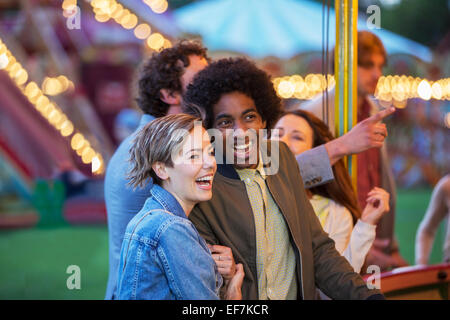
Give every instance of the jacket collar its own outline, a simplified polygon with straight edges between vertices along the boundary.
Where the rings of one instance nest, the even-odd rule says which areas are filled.
[[[150,191],[151,195],[163,208],[165,210],[173,214],[182,218],[188,219],[183,209],[175,197],[169,192],[160,186],[155,184],[154,184]]]
[[[139,129],[143,128],[144,126],[150,122],[155,119],[155,117],[149,114],[143,114],[141,117],[138,128]]]

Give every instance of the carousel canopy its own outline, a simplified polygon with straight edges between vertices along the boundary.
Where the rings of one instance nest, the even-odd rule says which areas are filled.
[[[289,58],[299,53],[311,51],[322,51],[322,4],[306,0],[204,0],[182,7],[174,12],[174,16],[179,28],[188,33],[192,33],[201,35],[206,46],[211,50],[227,50],[245,53],[256,58],[268,56],[276,56],[280,58]],[[381,38],[389,54],[405,53],[413,55],[427,62],[431,61],[433,55],[427,47],[403,37],[383,29],[372,29],[371,31]],[[334,48],[335,36],[335,12],[330,7],[329,36],[329,49]],[[358,22],[358,29],[367,31],[366,15],[360,15]]]

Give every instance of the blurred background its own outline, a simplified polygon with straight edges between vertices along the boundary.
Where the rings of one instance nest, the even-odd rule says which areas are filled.
[[[179,39],[201,39],[213,59],[228,56],[247,56],[272,75],[274,86],[287,108],[311,99],[334,85],[333,77],[322,77],[323,17],[323,1],[303,0],[92,0],[0,0],[0,299],[103,299],[108,275],[108,237],[103,190],[103,173],[116,146],[138,126],[140,113],[136,105],[136,76],[139,65],[154,52],[170,46]],[[359,0],[358,28],[372,31],[380,37],[387,49],[388,62],[375,94],[383,106],[393,105],[399,109],[387,122],[389,130],[388,146],[398,190],[398,201],[395,227],[401,253],[410,264],[414,264],[414,241],[417,228],[426,210],[433,187],[450,169],[450,0]],[[79,265],[81,273],[81,290],[68,290],[66,281],[70,274],[66,272],[69,265]],[[442,224],[436,236],[430,263],[442,262],[442,246],[445,232]],[[370,29],[368,8],[375,5],[380,9],[380,29]],[[334,1],[331,1],[328,49],[334,48],[335,31]]]

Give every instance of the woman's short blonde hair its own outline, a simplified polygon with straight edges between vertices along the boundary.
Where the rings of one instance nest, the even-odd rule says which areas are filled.
[[[139,131],[136,136],[130,149],[130,158],[131,168],[128,174],[129,183],[133,188],[144,187],[148,179],[152,178],[155,184],[161,185],[162,181],[152,169],[152,165],[159,161],[169,167],[173,167],[173,161],[172,156],[173,152],[183,141],[185,135],[180,135],[180,132],[190,132],[194,127],[194,121],[200,121],[200,118],[185,114],[178,114],[176,115],[169,115],[153,120]]]

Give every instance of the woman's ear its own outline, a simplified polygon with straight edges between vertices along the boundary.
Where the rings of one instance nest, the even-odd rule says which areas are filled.
[[[161,162],[157,162],[152,165],[152,168],[156,175],[163,181],[167,180],[169,177],[165,164]]]
[[[172,106],[173,105],[180,105],[181,101],[181,95],[177,92],[171,92],[167,89],[160,89],[161,97],[160,99],[164,102]]]

